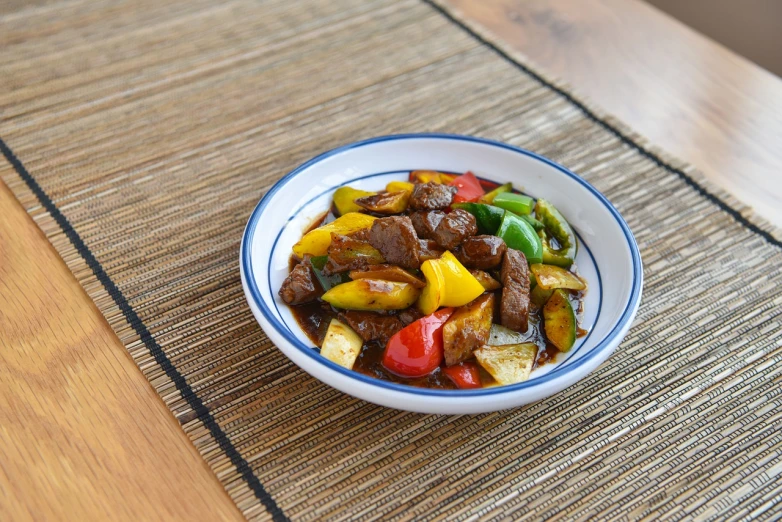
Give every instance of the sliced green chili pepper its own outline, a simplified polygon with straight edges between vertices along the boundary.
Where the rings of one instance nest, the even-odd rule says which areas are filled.
[[[520,217],[510,212],[506,211],[496,235],[504,240],[507,246],[523,252],[527,260],[531,264],[542,262],[543,250],[541,241],[532,226]]]
[[[543,252],[543,264],[553,265],[568,269],[572,264],[574,260],[564,255],[558,250],[552,247],[544,229],[536,232],[541,240]]]
[[[474,215],[476,219],[477,225],[480,233],[495,235],[502,221],[505,211],[497,207],[481,203],[465,202],[460,203],[455,203],[451,205],[454,208],[462,209]]]
[[[492,204],[496,206],[510,211],[518,215],[526,215],[531,213],[535,204],[533,199],[531,197],[520,194],[506,192],[497,195],[494,199]]]
[[[511,192],[513,188],[510,182],[499,186],[487,193],[482,196],[479,200],[480,203],[492,204],[497,195],[504,193]]]
[[[328,291],[333,287],[351,280],[347,272],[328,276],[323,273],[323,269],[328,259],[327,254],[322,256],[315,256],[310,259],[310,264],[312,265],[315,275],[324,291]]]
[[[539,221],[530,215],[521,215],[520,217],[529,223],[536,231],[540,231],[545,229],[544,224]]]
[[[543,199],[539,199],[536,205],[535,210],[537,218],[543,223],[547,232],[556,239],[560,246],[560,249],[553,249],[548,240],[543,242],[543,263],[567,268],[572,264],[575,259],[577,252],[577,242],[575,234],[567,221],[557,209],[549,202]]]

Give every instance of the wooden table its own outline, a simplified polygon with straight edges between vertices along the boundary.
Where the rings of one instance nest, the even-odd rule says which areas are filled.
[[[242,517],[96,308],[41,233],[4,185],[0,184],[0,446],[3,456],[0,468],[0,520],[104,519],[235,520]],[[467,19],[480,23],[488,32],[543,66],[544,70],[577,86],[577,90],[670,152],[700,167],[706,175],[775,223],[782,226],[782,146],[782,81],[637,0],[449,0]]]

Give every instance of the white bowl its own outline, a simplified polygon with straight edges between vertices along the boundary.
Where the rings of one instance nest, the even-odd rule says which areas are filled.
[[[474,137],[437,134],[413,134],[379,137],[347,145],[319,155],[286,175],[264,196],[251,215],[242,240],[240,258],[242,284],[251,310],[267,335],[286,356],[312,376],[350,395],[384,406],[424,413],[463,414],[502,410],[542,399],[575,383],[608,358],[626,334],[639,306],[642,288],[642,266],[637,244],[625,221],[603,195],[576,174],[541,156],[510,145]],[[295,321],[288,307],[280,299],[277,292],[286,276],[292,247],[316,217],[329,208],[333,191],[344,184],[376,191],[392,179],[406,180],[409,171],[418,169],[461,173],[470,170],[478,176],[500,183],[511,182],[530,196],[547,198],[564,214],[579,236],[577,267],[589,284],[583,325],[590,333],[554,362],[535,369],[528,381],[514,385],[474,390],[444,390],[419,388],[376,379],[341,367],[322,357]]]

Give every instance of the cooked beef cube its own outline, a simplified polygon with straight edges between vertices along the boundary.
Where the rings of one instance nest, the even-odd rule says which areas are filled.
[[[370,228],[364,228],[355,232],[348,234],[348,238],[349,237],[356,240],[369,242],[369,238]]]
[[[503,240],[497,236],[487,235],[480,235],[464,239],[459,247],[455,252],[456,256],[465,267],[485,270],[499,266],[506,250],[506,246]]]
[[[457,187],[431,182],[420,184],[415,184],[409,203],[409,207],[416,210],[441,210],[450,206],[454,195],[457,191]]]
[[[435,230],[440,222],[445,216],[445,213],[441,211],[419,211],[411,214],[410,217],[414,228],[419,238],[424,239],[434,239]]]
[[[528,328],[528,321],[530,301],[530,284],[528,263],[523,253],[517,250],[508,248],[503,257],[501,276],[503,286],[500,311],[501,324],[506,327],[519,332],[526,332]]]
[[[465,238],[475,235],[477,231],[477,225],[475,217],[467,211],[460,209],[456,209],[445,215],[438,225],[433,238],[439,246],[448,250],[456,248]]]
[[[283,283],[279,291],[279,295],[287,305],[299,305],[314,301],[323,294],[323,290],[317,281],[314,271],[310,263],[308,257],[304,260],[295,266]]]
[[[385,345],[389,338],[405,326],[400,319],[393,315],[381,315],[373,312],[353,311],[348,311],[339,315],[365,342],[374,341],[379,341]]]
[[[384,262],[383,257],[378,250],[372,247],[368,242],[359,240],[343,235],[332,233],[332,239],[327,251],[328,259],[323,268],[323,274],[330,275],[356,269],[363,268],[370,265],[379,264]]]
[[[419,258],[422,264],[425,260],[433,259],[437,259],[445,252],[437,245],[435,241],[431,240],[421,239],[419,242]]]
[[[394,216],[376,219],[371,227],[369,243],[378,250],[388,263],[411,269],[417,269],[420,265],[419,255],[420,245],[410,218],[406,216]]]
[[[411,307],[404,310],[399,313],[398,317],[402,323],[406,326],[424,316],[416,307]]]

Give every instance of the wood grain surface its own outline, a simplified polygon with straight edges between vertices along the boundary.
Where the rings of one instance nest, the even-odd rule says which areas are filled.
[[[523,53],[549,74],[569,82],[576,90],[668,152],[696,166],[709,178],[755,209],[757,213],[778,226],[782,224],[782,80],[645,3],[631,0],[446,0],[467,18],[478,23],[512,48]]]
[[[126,350],[43,235],[4,184],[0,182],[0,455],[0,520],[241,520],[242,516],[165,406],[133,362]]]
[[[71,520],[240,519],[240,514],[70,272],[4,185],[0,184],[0,452],[0,520]],[[482,2],[450,0],[453,5],[553,74],[559,76],[662,147],[700,167],[710,177],[777,224],[782,224],[782,146],[782,81],[642,3],[628,0],[486,0]]]

